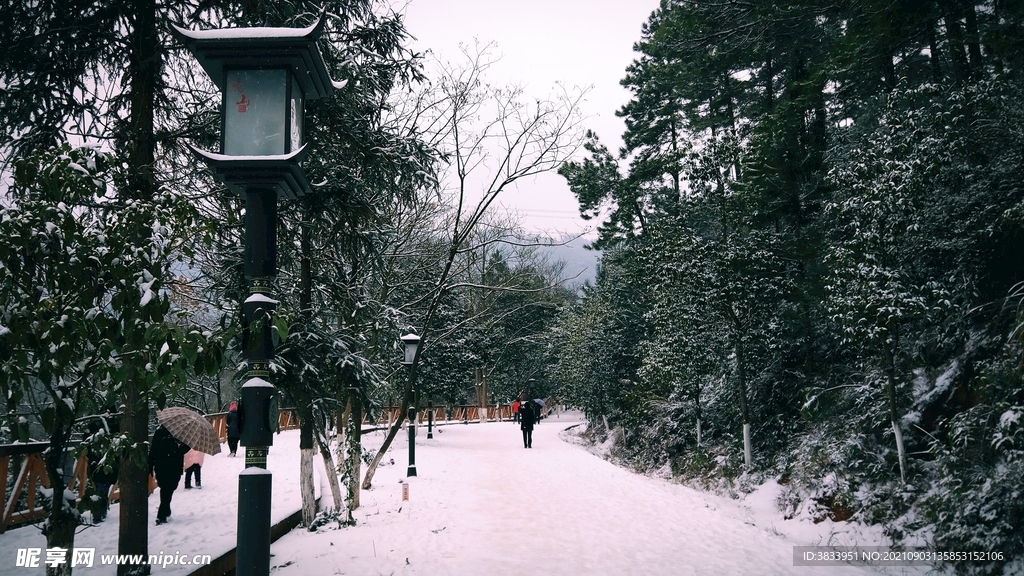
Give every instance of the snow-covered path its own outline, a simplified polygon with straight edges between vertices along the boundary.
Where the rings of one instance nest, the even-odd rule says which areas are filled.
[[[390,456],[396,463],[378,470],[372,491],[364,491],[355,527],[311,533],[294,530],[272,546],[272,573],[281,576],[316,574],[461,574],[518,575],[662,574],[669,575],[876,574],[862,567],[793,567],[793,546],[815,543],[789,540],[773,531],[772,518],[732,501],[657,479],[629,473],[558,437],[571,421],[565,417],[543,421],[536,429],[533,449],[523,449],[518,426],[510,423],[443,427],[428,441],[422,429],[417,442],[418,477],[409,479],[410,501],[400,500],[407,459],[405,434],[396,441]],[[366,444],[380,443],[379,437],[370,436]],[[927,570],[914,568],[906,573],[922,574]]]
[[[854,575],[879,573],[864,567],[793,567],[793,546],[823,543],[880,545],[879,539],[864,538],[853,525],[784,520],[771,506],[771,486],[740,502],[697,491],[664,480],[630,473],[561,438],[565,429],[578,421],[568,414],[542,421],[534,433],[534,449],[523,449],[518,426],[508,422],[464,425],[455,423],[437,429],[431,441],[422,427],[417,440],[417,477],[409,479],[410,501],[401,501],[408,460],[406,433],[402,431],[376,475],[373,489],[361,492],[362,506],[355,511],[357,526],[340,529],[326,527],[316,534],[296,529],[272,545],[271,565],[274,576],[365,575],[622,575]],[[203,490],[176,491],[170,524],[149,527],[149,551],[153,554],[208,554],[216,558],[234,547],[237,521],[237,479],[244,460],[222,456],[207,458],[203,468]],[[298,509],[298,430],[277,435],[267,465],[274,475],[273,517],[276,522]],[[114,565],[101,565],[100,556],[117,552],[117,505],[105,523],[80,529],[75,546],[96,548],[96,566],[74,568],[75,575],[112,576]],[[43,568],[16,567],[17,550],[46,545],[38,527],[27,526],[0,534],[0,574],[43,575]],[[195,565],[153,566],[154,576],[186,576]],[[364,445],[375,450],[384,439],[384,431],[364,435]],[[891,569],[886,574],[926,574],[927,568]],[[150,496],[150,522],[154,517],[159,494]],[[330,491],[321,486],[327,503]]]

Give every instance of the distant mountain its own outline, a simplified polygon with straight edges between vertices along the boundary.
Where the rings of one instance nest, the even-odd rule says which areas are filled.
[[[549,247],[544,249],[555,259],[566,261],[564,276],[568,278],[577,277],[569,281],[569,285],[581,285],[587,281],[594,282],[597,266],[601,252],[583,248],[589,241],[584,238],[576,238],[563,245]]]

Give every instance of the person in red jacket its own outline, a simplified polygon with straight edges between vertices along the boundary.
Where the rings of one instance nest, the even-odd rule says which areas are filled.
[[[520,420],[520,416],[519,412],[521,404],[518,399],[512,403],[513,421],[514,423],[518,423]]]

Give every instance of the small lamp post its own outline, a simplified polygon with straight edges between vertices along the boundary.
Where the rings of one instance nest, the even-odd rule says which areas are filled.
[[[417,472],[415,462],[416,398],[414,387],[413,400],[409,408],[408,418],[409,418],[408,430],[409,448],[409,463],[407,473],[407,477],[417,477]],[[411,371],[414,362],[416,358],[418,348],[420,341],[420,337],[411,333],[401,337],[404,348],[404,359],[402,363]]]
[[[532,396],[533,396],[536,382],[536,378],[528,378],[528,385],[526,393],[526,407],[535,412],[535,424],[540,422],[540,412],[533,400]]]
[[[427,439],[433,439],[432,428],[433,416],[434,410],[434,406],[431,398],[428,401],[428,432]]]
[[[206,163],[216,177],[245,201],[244,272],[248,282],[249,297],[243,303],[243,356],[247,363],[247,380],[242,386],[239,413],[241,443],[245,448],[245,470],[239,476],[239,491],[236,568],[238,576],[263,576],[269,574],[272,476],[266,469],[267,455],[278,425],[277,392],[270,380],[270,364],[275,354],[276,336],[270,324],[278,301],[271,298],[273,279],[277,276],[276,241],[278,198],[298,198],[309,191],[309,184],[299,163],[305,157],[303,114],[303,100],[329,97],[338,86],[331,79],[316,43],[326,25],[326,13],[322,13],[318,21],[307,28],[243,28],[196,31],[173,26],[173,34],[182,41],[222,92],[221,153],[212,153],[192,147],[193,152]]]

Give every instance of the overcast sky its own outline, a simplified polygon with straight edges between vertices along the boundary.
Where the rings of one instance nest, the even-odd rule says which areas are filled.
[[[394,10],[405,14],[407,30],[416,38],[413,47],[418,51],[431,50],[443,58],[456,59],[460,43],[472,44],[476,39],[482,45],[495,41],[501,59],[488,74],[491,83],[522,84],[530,96],[548,97],[559,80],[569,86],[592,86],[583,106],[587,127],[595,131],[612,152],[619,150],[624,124],[614,113],[629,100],[629,92],[619,85],[626,68],[636,58],[631,46],[640,38],[642,24],[659,4],[658,0],[518,0],[512,1],[468,0],[393,0]],[[578,217],[578,204],[562,177],[550,174],[522,183],[518,189],[500,197],[502,202],[525,216],[524,226],[527,230],[574,233],[593,227]]]

